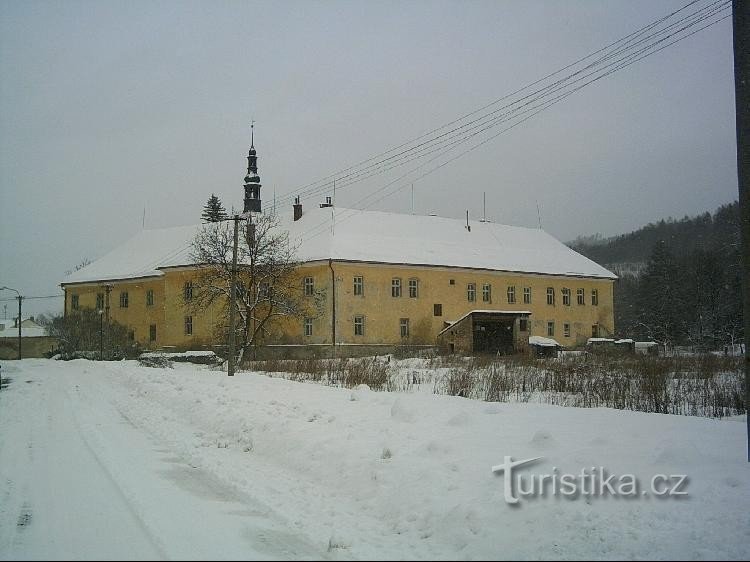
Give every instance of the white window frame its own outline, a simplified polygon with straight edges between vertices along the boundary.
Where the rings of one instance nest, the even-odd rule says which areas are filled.
[[[411,278],[409,281],[409,298],[418,298],[419,294],[419,280],[415,278]]]
[[[392,278],[391,292],[393,298],[400,298],[402,294],[401,289],[401,278]]]
[[[364,327],[365,317],[362,315],[358,315],[354,317],[354,336],[364,336]]]
[[[564,288],[561,290],[562,296],[562,304],[565,306],[570,306],[571,300],[571,292],[569,288]]]

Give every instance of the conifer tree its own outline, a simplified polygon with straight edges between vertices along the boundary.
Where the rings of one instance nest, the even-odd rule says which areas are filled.
[[[226,220],[228,216],[220,200],[213,192],[203,209],[203,211],[201,216],[204,222],[217,222],[222,220]]]

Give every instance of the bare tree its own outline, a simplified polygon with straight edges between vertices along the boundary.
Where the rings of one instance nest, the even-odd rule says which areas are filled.
[[[258,214],[239,222],[240,231],[237,259],[237,285],[234,297],[237,315],[235,332],[238,343],[238,365],[248,356],[250,350],[270,333],[269,329],[275,320],[282,318],[312,316],[319,314],[323,293],[317,292],[312,299],[306,298],[297,271],[296,248],[290,243],[287,232],[280,228],[277,217],[272,214]],[[223,325],[229,328],[229,309],[232,266],[233,234],[233,220],[207,224],[199,231],[193,243],[192,261],[201,268],[194,285],[195,291],[188,305],[195,310],[203,310],[209,306],[219,306],[225,321]]]

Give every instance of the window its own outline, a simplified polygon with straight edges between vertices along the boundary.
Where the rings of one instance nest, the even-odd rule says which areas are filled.
[[[313,296],[314,292],[314,282],[313,277],[305,277],[304,280],[304,295],[307,296]]]
[[[192,316],[185,316],[184,323],[184,330],[186,335],[192,335],[193,331],[193,321]]]
[[[154,304],[154,291],[152,290],[147,290],[146,295],[146,306],[153,306]]]
[[[547,324],[547,335],[552,338],[555,334],[554,335],[555,329],[555,325],[554,321],[548,321]]]
[[[392,297],[401,297],[401,279],[399,278],[393,278],[392,281]]]
[[[467,300],[470,302],[474,302],[476,299],[476,287],[475,283],[469,283],[467,286]]]
[[[564,323],[563,326],[563,334],[565,338],[570,337],[570,324],[568,323]]]
[[[482,294],[483,302],[491,302],[491,285],[489,284],[484,284],[482,290]]]
[[[99,310],[103,310],[104,308],[104,294],[102,293],[97,293],[96,300],[96,309]]]
[[[598,290],[596,289],[592,289],[591,292],[591,304],[594,306],[598,306]]]
[[[149,327],[149,340],[153,342],[154,341],[156,341],[157,335],[157,328],[155,324],[151,324]]]
[[[578,290],[577,288],[577,304],[580,305],[585,305],[585,291],[583,288],[579,288]]]
[[[187,301],[191,301],[193,297],[193,286],[192,281],[187,281],[184,285],[184,300]]]
[[[592,338],[598,338],[599,336],[599,328],[598,324],[594,324],[593,326],[592,324]]]
[[[364,336],[364,316],[354,316],[354,336]]]
[[[508,286],[507,291],[507,300],[509,304],[515,304],[516,300],[515,295],[515,286]]]
[[[528,320],[524,318],[520,318],[522,319],[519,319],[519,331],[524,332],[528,331]]]
[[[363,294],[363,277],[361,276],[355,276],[354,278],[353,287],[353,291],[355,296],[362,296]]]
[[[531,302],[531,288],[529,287],[524,287],[523,292],[523,300],[524,304],[530,304]]]
[[[434,304],[434,316],[437,317],[441,317],[442,315],[442,304]]]
[[[546,291],[547,300],[547,304],[550,305],[554,305],[555,303],[555,297],[554,288],[550,287],[548,287]]]
[[[134,341],[135,339],[135,334],[134,330],[130,330],[128,333],[128,338],[130,341]]]
[[[568,306],[570,306],[570,298],[571,294],[569,288],[563,288],[561,292],[562,292],[563,305]]]
[[[401,338],[408,338],[409,336],[409,319],[407,318],[401,318],[400,321],[400,334]]]
[[[455,285],[455,279],[450,279],[449,282],[450,285]]]
[[[417,279],[410,279],[409,282],[409,297],[412,298],[418,298],[418,289],[419,283]]]
[[[74,293],[71,297],[71,306],[73,310],[78,310],[79,308],[79,295],[75,294]]]
[[[304,329],[304,336],[309,337],[313,335],[313,322],[312,318],[305,318],[304,321],[303,325]]]
[[[120,308],[127,308],[128,306],[128,292],[121,292],[120,295]]]

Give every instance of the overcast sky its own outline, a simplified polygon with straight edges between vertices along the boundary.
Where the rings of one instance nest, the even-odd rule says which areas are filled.
[[[251,118],[256,120],[255,136],[265,206],[296,189],[468,113],[630,33],[687,3],[683,0],[536,1],[266,2],[227,1],[45,2],[10,0],[0,3],[0,280],[27,295],[57,295],[64,272],[85,258],[96,259],[142,229],[144,209],[147,229],[198,222],[206,199],[215,192],[227,207],[241,207]],[[583,234],[619,235],[658,219],[710,211],[737,198],[731,22],[730,18],[589,87],[414,184],[414,212],[481,218],[483,192],[487,194],[487,218],[512,225],[539,226],[565,242]],[[350,207],[397,176],[385,174],[337,192],[337,206]],[[411,213],[411,188],[403,189],[369,208]],[[31,314],[60,307],[61,299],[26,302]],[[319,203],[322,195],[302,200],[307,206]]]

